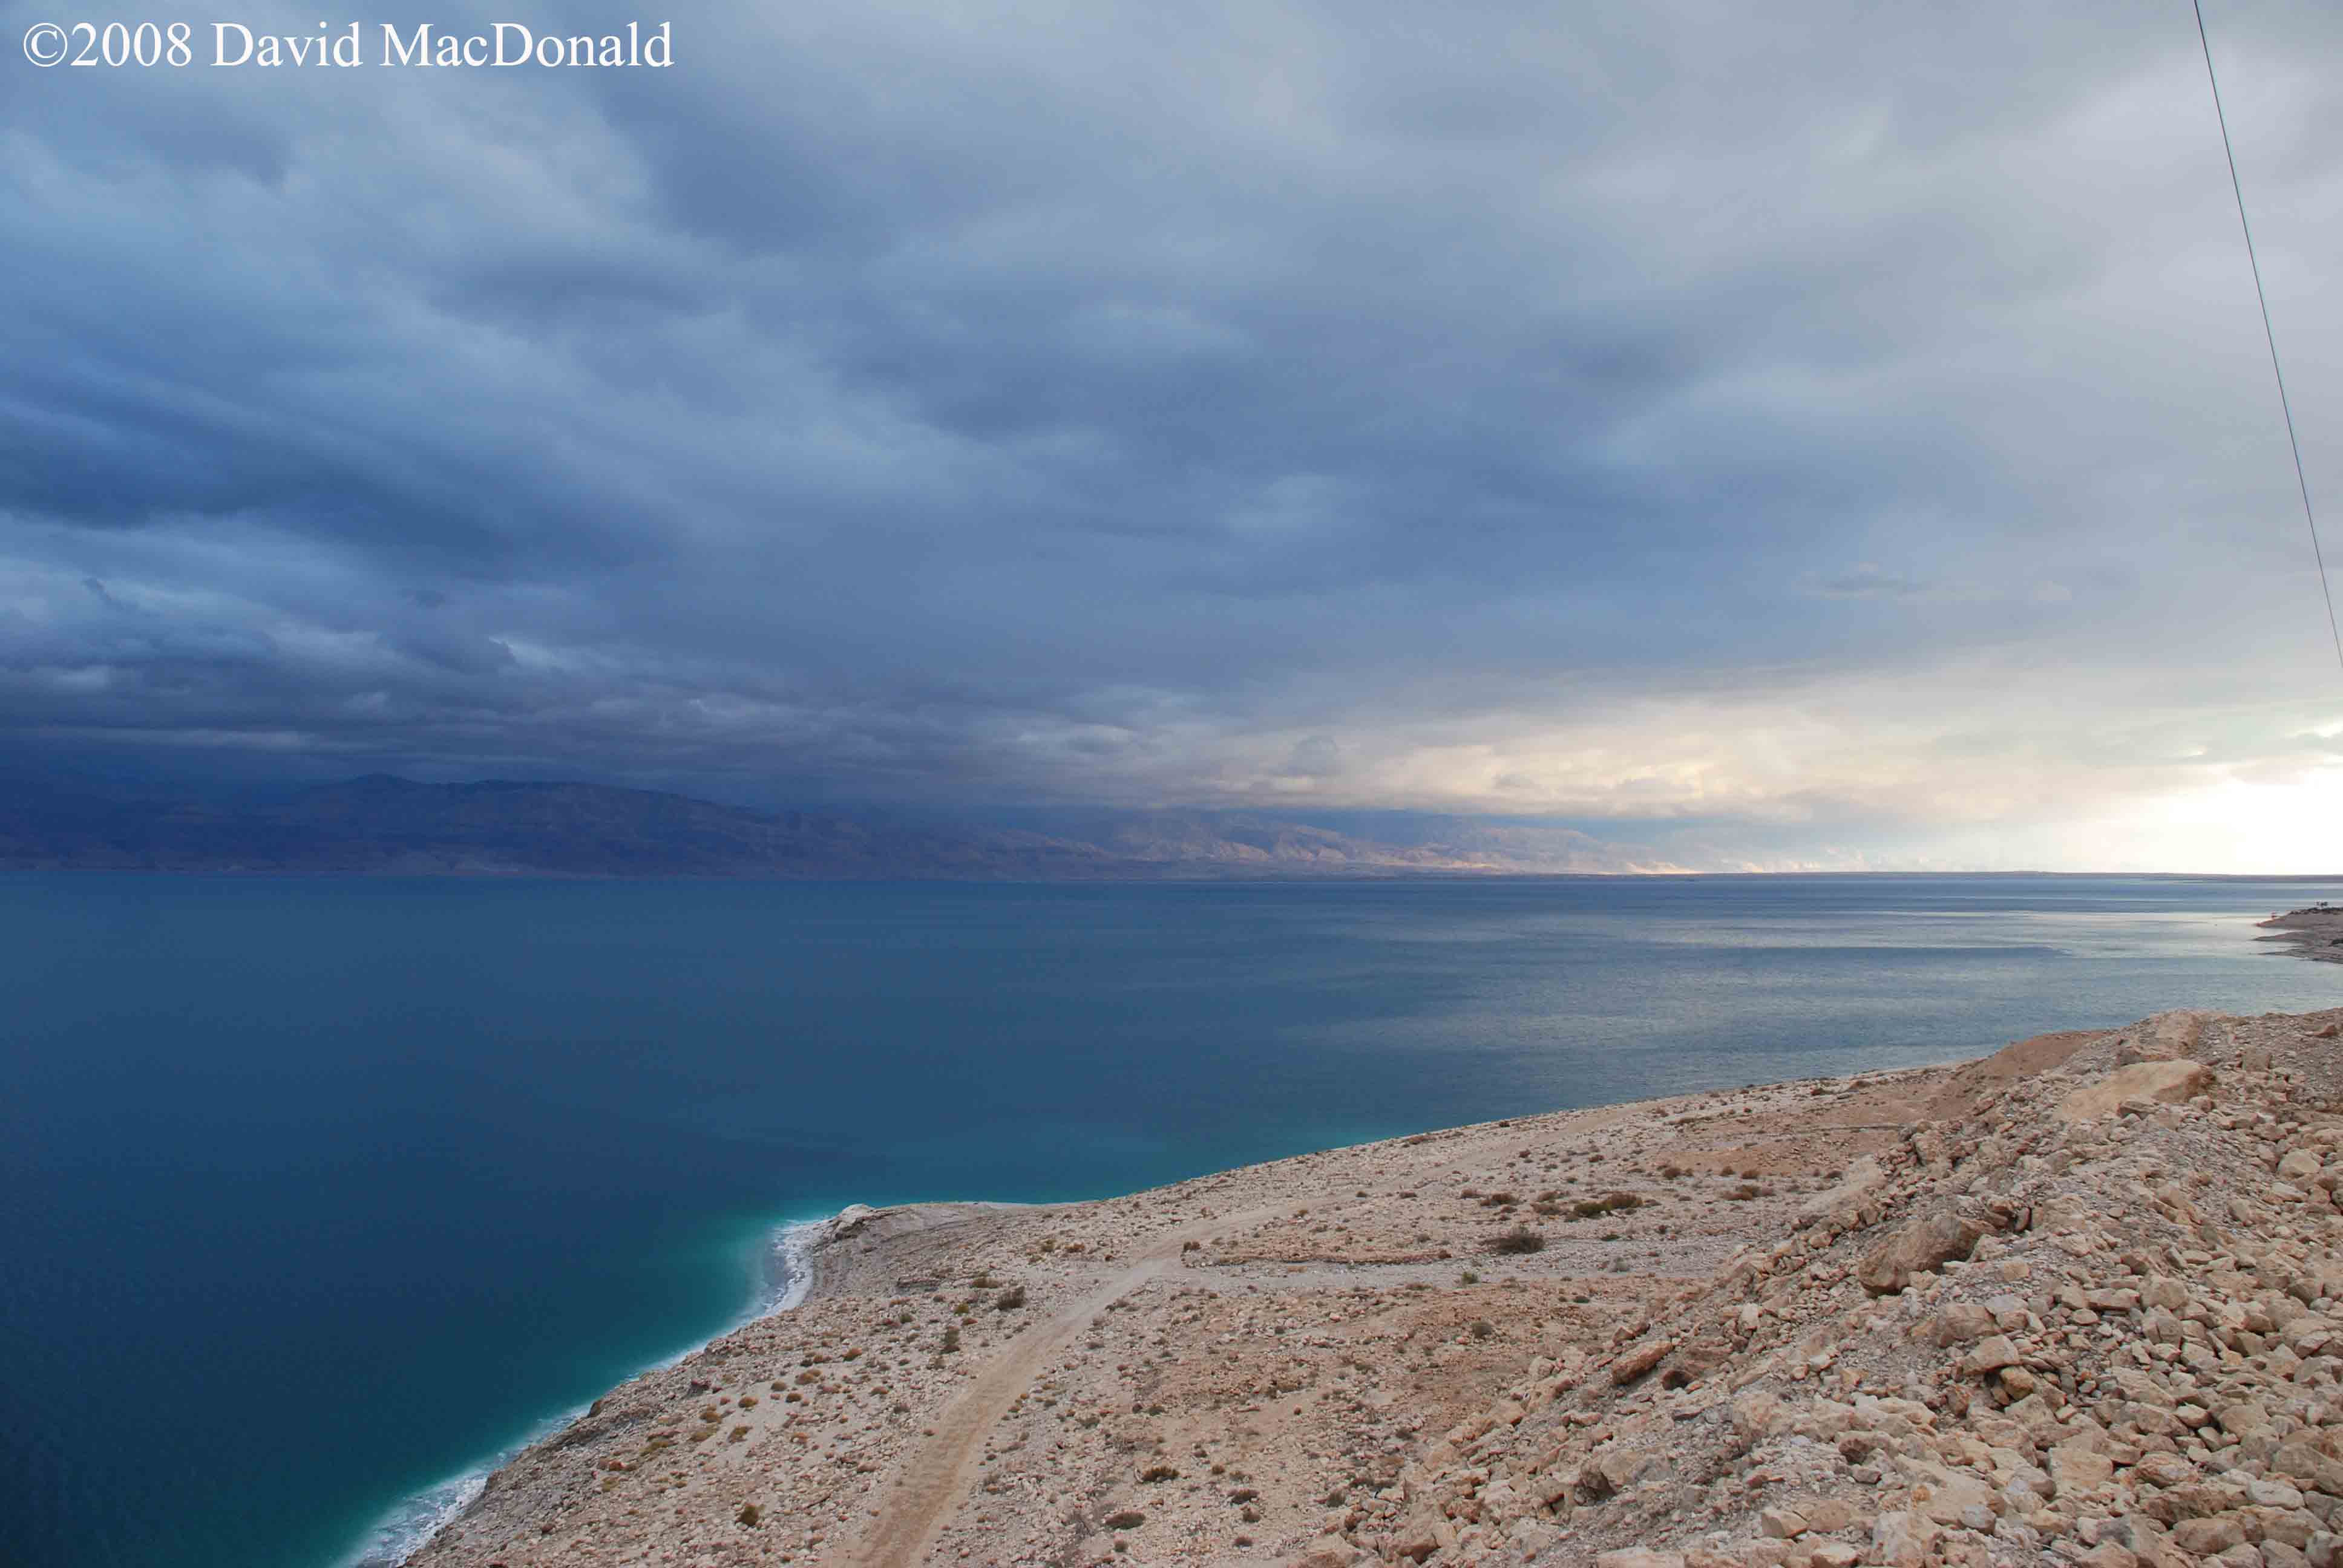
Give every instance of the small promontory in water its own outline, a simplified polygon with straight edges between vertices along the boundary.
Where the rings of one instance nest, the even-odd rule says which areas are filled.
[[[2343,962],[2343,908],[2322,902],[2257,922],[2260,927],[2275,931],[2275,935],[2257,940],[2286,943],[2300,956],[2322,961]]]
[[[1288,1160],[1101,1203],[854,1210],[830,1224],[807,1300],[617,1389],[572,1427],[522,1453],[414,1560],[425,1568],[608,1564],[1206,1564],[1256,1568],[1550,1563],[1627,1568],[2330,1566],[2343,1548],[2343,1010],[2302,1016],[2165,1012],[2124,1029],[2041,1035],[1961,1066],[1789,1083],[1499,1121]]]

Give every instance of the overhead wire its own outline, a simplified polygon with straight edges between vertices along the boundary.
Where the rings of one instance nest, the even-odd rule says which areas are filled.
[[[2230,174],[2235,199],[2257,295],[2301,499],[2338,666],[2343,666],[2343,629],[2339,628],[2288,390],[2284,377],[2229,130],[2221,99],[2200,0],[2192,0],[2204,60]]]

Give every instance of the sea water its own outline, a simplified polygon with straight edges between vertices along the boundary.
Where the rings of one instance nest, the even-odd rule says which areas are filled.
[[[2254,940],[2253,919],[2343,891],[2337,884],[2127,878],[1590,879],[1033,886],[235,879],[56,873],[0,880],[0,1560],[25,1568],[312,1568],[389,1560],[477,1489],[483,1466],[633,1372],[684,1352],[789,1290],[785,1227],[852,1203],[957,1197],[1053,1201],[1112,1194],[1232,1165],[1434,1126],[1728,1084],[1950,1060],[2046,1030],[2118,1023],[2173,1005],[2251,1012],[2343,1005],[2343,965],[2308,964]]]

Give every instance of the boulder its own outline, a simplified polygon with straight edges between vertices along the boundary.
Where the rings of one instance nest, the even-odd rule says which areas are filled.
[[[2056,1116],[2067,1122],[2114,1117],[2126,1102],[2179,1103],[2213,1090],[2217,1081],[2212,1070],[2196,1061],[2180,1060],[2140,1062],[2120,1068],[2105,1078],[2072,1091],[2057,1107]]]
[[[1925,1461],[1900,1459],[1899,1465],[1911,1479],[1912,1511],[1938,1524],[1991,1531],[1997,1511],[1993,1505],[1996,1499],[1994,1491],[1976,1475]]]
[[[1991,1332],[1996,1326],[1995,1316],[1983,1305],[1972,1302],[1956,1302],[1947,1308],[1935,1319],[1934,1331],[1935,1342],[1940,1347],[1949,1347],[1979,1339]]]
[[[1649,1372],[1675,1348],[1675,1341],[1669,1339],[1656,1339],[1625,1352],[1613,1367],[1611,1375],[1614,1384],[1624,1385]]]
[[[1798,1210],[1797,1223],[1802,1227],[1857,1208],[1877,1188],[1884,1184],[1886,1175],[1876,1156],[1865,1154],[1851,1162],[1835,1186],[1808,1198]]]
[[[2017,1365],[2020,1357],[2007,1335],[1995,1334],[1983,1339],[1963,1360],[1962,1371],[1968,1375],[1981,1376]]]
[[[2147,1061],[2167,1061],[2194,1056],[2206,1022],[2214,1015],[2193,1010],[2176,1010],[2153,1016],[2128,1034],[2119,1046],[2116,1060],[2119,1066]]]
[[[2246,1532],[2242,1521],[2233,1513],[2210,1517],[2182,1520],[2171,1531],[2172,1543],[2185,1552],[2200,1558],[2217,1555],[2235,1546],[2246,1543]]]
[[[2049,1472],[2056,1494],[2063,1498],[2105,1485],[2112,1480],[2115,1465],[2107,1455],[2091,1451],[2077,1441],[2055,1446],[2049,1456]]]
[[[1872,1523],[1872,1560],[1889,1568],[1926,1568],[1941,1532],[1931,1521],[1907,1511],[1891,1511],[1881,1513]]]
[[[1287,1568],[1353,1568],[1369,1561],[1358,1550],[1340,1542],[1316,1543],[1301,1554],[1288,1560]]]
[[[1857,1267],[1857,1276],[1864,1287],[1874,1294],[1892,1294],[1904,1289],[1914,1273],[1936,1269],[1946,1261],[1966,1259],[1985,1232],[1983,1228],[1946,1207],[1918,1217],[1905,1225],[1895,1236],[1865,1256]]]

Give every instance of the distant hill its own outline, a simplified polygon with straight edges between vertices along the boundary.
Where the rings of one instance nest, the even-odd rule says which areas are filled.
[[[0,791],[0,867],[297,874],[675,876],[835,879],[1091,879],[1179,877],[1439,873],[1628,872],[1674,868],[1637,862],[1589,837],[1562,829],[1461,827],[1431,841],[1397,845],[1264,817],[1207,812],[1151,812],[1109,817],[1101,831],[1081,836],[927,822],[862,814],[761,813],[667,793],[578,783],[498,781],[434,785],[376,774],[305,791],[281,802],[106,801],[13,785]]]
[[[1099,844],[1116,858],[1153,865],[1206,864],[1285,869],[1475,871],[1486,873],[1634,873],[1679,869],[1655,859],[1641,858],[1573,829],[1483,825],[1451,818],[1425,818],[1413,841],[1403,843],[1355,836],[1309,824],[1251,815],[1197,812],[1136,813],[1101,835]]]

